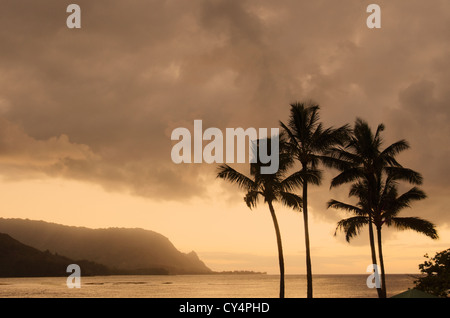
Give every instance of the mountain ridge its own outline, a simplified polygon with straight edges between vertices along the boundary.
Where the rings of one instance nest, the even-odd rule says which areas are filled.
[[[64,256],[50,253],[49,251],[39,251],[39,250],[24,244],[14,239],[9,235],[4,233],[0,233],[0,277],[18,277],[67,276],[67,266],[71,264],[75,264],[79,265],[84,276],[99,275],[109,275],[113,273],[109,268],[101,264],[85,260],[72,260]]]
[[[0,218],[0,232],[5,233],[23,244],[33,247],[41,251],[48,250],[72,259],[84,259],[107,266],[107,267],[128,272],[133,271],[141,272],[151,268],[158,268],[170,274],[206,274],[212,272],[199,258],[197,254],[193,251],[189,253],[182,253],[172,244],[168,238],[154,231],[137,228],[130,228],[116,227],[93,229],[85,227],[64,225],[38,220],[10,218]]]

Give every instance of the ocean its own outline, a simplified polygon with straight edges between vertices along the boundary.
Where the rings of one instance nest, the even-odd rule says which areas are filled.
[[[10,297],[17,298],[277,298],[279,293],[279,276],[275,275],[253,274],[219,274],[215,275],[141,275],[81,277],[81,288],[68,288],[66,284],[66,277],[26,278],[0,278],[0,298],[6,298]],[[367,275],[314,275],[313,280],[314,298],[377,298],[376,290],[368,288],[366,284]],[[389,297],[404,291],[414,286],[414,278],[410,275],[404,274],[386,275],[387,296]],[[306,298],[306,277],[302,275],[287,275],[285,279],[286,290],[286,298]]]

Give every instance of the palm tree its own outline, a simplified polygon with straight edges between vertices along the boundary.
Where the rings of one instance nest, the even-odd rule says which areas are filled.
[[[376,226],[381,273],[382,293],[382,297],[386,297],[386,291],[384,262],[382,248],[382,240],[381,231],[384,224],[388,227],[393,226],[400,230],[410,229],[423,234],[433,239],[437,239],[438,237],[435,227],[432,223],[423,219],[416,217],[398,217],[399,212],[403,209],[410,206],[413,201],[418,201],[426,198],[425,194],[421,189],[414,187],[401,195],[398,194],[397,183],[399,176],[393,171],[388,168],[387,176],[383,179],[381,189],[377,196],[378,201],[369,207],[367,199],[369,196],[369,183],[365,180],[357,182],[351,186],[350,195],[358,198],[358,203],[353,205],[334,200],[328,201],[328,207],[353,212],[355,216],[339,221],[337,225],[335,235],[338,230],[342,230],[346,235],[346,240],[349,242],[351,238],[360,233],[360,229],[365,225],[372,223]]]
[[[294,158],[299,162],[301,167],[297,174],[302,181],[303,214],[306,252],[307,286],[307,298],[313,298],[312,271],[309,233],[308,218],[308,184],[320,185],[321,181],[321,171],[317,169],[320,162],[328,166],[343,168],[346,163],[324,154],[332,147],[342,143],[345,139],[349,130],[347,125],[341,127],[337,129],[331,128],[324,128],[320,122],[319,111],[319,105],[311,103],[296,103],[291,104],[289,121],[286,126],[282,121],[280,124],[289,137],[290,150]]]
[[[408,143],[404,140],[400,140],[381,150],[383,142],[381,133],[385,128],[384,124],[379,124],[374,134],[366,121],[358,118],[356,121],[350,137],[347,141],[344,147],[333,147],[326,153],[335,160],[343,162],[339,165],[334,165],[342,172],[331,180],[331,188],[351,182],[360,181],[359,186],[363,186],[367,188],[365,200],[360,202],[364,204],[364,212],[370,216],[367,220],[369,227],[369,235],[371,250],[373,264],[377,264],[376,259],[373,226],[375,216],[369,215],[375,210],[375,206],[380,202],[380,196],[382,192],[382,178],[383,174],[388,174],[395,177],[394,180],[403,180],[415,185],[420,185],[422,182],[422,176],[418,173],[410,169],[402,167],[395,158],[397,154],[409,148]],[[382,288],[377,290],[379,297],[386,297],[385,289],[385,285],[382,281]],[[384,265],[380,263],[381,271],[384,272]]]
[[[298,211],[302,210],[302,198],[291,192],[289,192],[301,184],[301,180],[295,175],[284,177],[287,171],[293,162],[286,150],[285,144],[281,136],[280,141],[279,168],[277,172],[273,174],[261,174],[260,169],[263,165],[258,158],[257,162],[250,164],[250,178],[227,165],[220,165],[217,177],[236,184],[242,189],[246,191],[244,200],[250,209],[256,208],[259,197],[263,197],[269,208],[275,230],[278,252],[280,275],[280,288],[279,297],[284,298],[285,294],[284,271],[284,259],[282,245],[281,235],[273,203],[277,201]]]
[[[338,228],[342,230],[346,233],[346,241],[350,243],[350,239],[358,233],[360,228],[366,224],[368,225],[369,231],[369,241],[371,252],[372,264],[377,265],[377,261],[375,247],[372,212],[367,200],[367,196],[359,196],[359,201],[357,206],[355,206],[334,200],[328,201],[328,208],[332,207],[332,208],[344,210],[354,213],[356,216],[342,220],[338,224],[335,234],[336,236]],[[350,192],[350,196],[355,195],[357,188],[362,185],[355,184]],[[377,287],[377,291],[378,297],[382,298],[382,291],[381,287]]]

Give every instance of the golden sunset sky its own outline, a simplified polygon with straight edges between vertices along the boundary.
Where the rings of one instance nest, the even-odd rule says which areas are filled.
[[[202,119],[204,128],[278,127],[278,120],[288,121],[290,102],[312,99],[321,105],[321,119],[326,126],[340,126],[361,117],[374,126],[385,123],[385,146],[404,138],[412,147],[398,157],[402,164],[423,174],[427,199],[402,212],[402,216],[419,216],[436,224],[440,239],[435,241],[410,231],[383,230],[386,273],[416,273],[425,253],[432,255],[449,247],[450,237],[450,89],[450,2],[446,0],[344,1],[252,0],[154,0],[150,1],[88,0],[2,0],[0,6],[0,218],[24,218],[92,228],[119,227],[138,227],[162,233],[182,252],[195,251],[212,270],[254,270],[277,274],[278,264],[275,235],[269,211],[262,201],[257,209],[250,211],[243,201],[243,194],[236,187],[216,178],[217,165],[199,164],[174,164],[171,159],[171,131],[178,127],[192,128],[194,119]],[[341,234],[333,236],[337,221],[348,215],[325,208],[329,199],[347,200],[347,187],[329,190],[329,180],[338,171],[327,170],[321,187],[310,187],[310,228],[313,268],[315,274],[340,273],[364,274],[371,261],[366,230],[349,244]],[[301,214],[276,205],[284,247],[287,274],[305,274],[303,223]],[[375,1],[382,8],[382,29],[368,29],[366,7]],[[81,6],[82,29],[68,29],[66,7],[74,2]]]

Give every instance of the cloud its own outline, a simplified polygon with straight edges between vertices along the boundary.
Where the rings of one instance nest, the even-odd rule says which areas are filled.
[[[60,166],[59,172],[64,171],[64,166],[63,162],[67,160],[80,161],[94,161],[98,159],[96,155],[91,151],[87,145],[71,143],[67,135],[62,135],[44,140],[38,140],[33,138],[28,135],[17,125],[12,123],[5,119],[0,117],[0,149],[1,153],[0,160],[0,165],[4,174],[10,177],[14,177],[12,171],[25,171],[32,174],[40,173],[54,170],[55,166]],[[23,172],[19,172],[22,178],[26,178]]]
[[[182,1],[77,1],[82,9],[82,29],[70,30],[65,27],[67,3],[50,1],[6,1],[2,2],[2,12],[7,12],[0,21],[1,50],[0,55],[0,113],[3,118],[0,139],[8,150],[1,157],[3,175],[25,177],[32,170],[100,184],[109,190],[123,191],[158,200],[182,200],[205,195],[215,179],[215,167],[206,165],[175,165],[170,161],[171,131],[178,127],[192,127],[193,119],[202,119],[205,127],[278,127],[278,120],[287,120],[290,101],[312,99],[321,104],[323,121],[327,125],[340,126],[361,116],[374,125],[384,121],[386,142],[406,138],[413,146],[402,158],[403,162],[424,174],[432,218],[450,220],[447,213],[437,211],[447,206],[448,181],[446,177],[449,139],[448,106],[450,94],[446,88],[450,75],[448,31],[449,2],[436,0],[432,7],[418,0],[405,2],[379,1],[382,11],[382,30],[369,30],[365,25],[367,3],[351,1],[267,1],[206,0]],[[318,200],[310,200],[320,217],[335,220],[336,216],[324,209],[324,204],[331,196],[326,179],[323,186],[313,194]],[[11,133],[16,141],[9,144],[4,140]],[[334,193],[345,197],[345,190]]]

